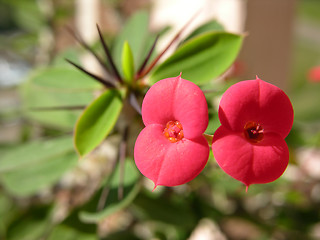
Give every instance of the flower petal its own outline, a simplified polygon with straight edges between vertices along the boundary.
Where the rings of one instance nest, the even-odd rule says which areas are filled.
[[[174,186],[183,184],[191,180],[201,172],[207,162],[209,154],[209,147],[207,142],[203,136],[201,136],[193,140],[184,139],[174,143],[169,142],[169,140],[164,137],[162,126],[158,124],[150,124],[142,130],[135,143],[134,156],[136,164],[141,173],[153,181],[155,185]]]
[[[143,121],[146,126],[150,124],[161,124],[165,126],[167,122],[177,120],[182,124],[185,137],[189,139],[197,137],[203,133],[207,127],[208,123],[208,110],[206,100],[204,95],[200,88],[192,82],[182,79],[179,77],[163,79],[156,83],[150,88],[145,97],[142,106],[142,111]]]
[[[230,87],[224,94],[220,102],[219,111],[219,118],[222,124],[223,125],[233,131],[242,131],[246,123],[251,121],[260,123],[265,130],[265,132],[273,132],[278,134],[284,138],[289,134],[293,123],[293,110],[292,105],[287,95],[279,88],[271,84],[257,78],[256,80],[249,80],[240,82]]]
[[[162,160],[164,159],[165,155],[168,150],[170,142],[162,134],[163,130],[163,126],[159,124],[152,124],[145,127],[140,133],[135,143],[134,152],[134,157],[136,165],[140,172],[148,178],[155,182],[157,180],[159,169],[161,168]]]
[[[203,134],[206,129],[208,125],[208,109],[206,99],[203,93],[199,87],[193,83],[183,79],[178,82],[175,94],[175,101],[173,109],[176,119],[180,121],[183,127],[184,134],[185,138],[190,139],[197,137]]]
[[[184,139],[174,144],[171,144],[165,157],[156,185],[173,186],[180,185],[190,181],[196,177],[203,169],[208,161],[209,153],[209,146],[206,140],[203,136],[197,138],[192,140]]]
[[[262,141],[258,143],[252,143],[246,140],[242,133],[235,133],[221,125],[215,133],[213,140],[212,148],[215,159],[221,168],[228,174],[248,186],[252,184],[273,182],[273,181],[280,177],[287,167],[289,158],[289,153],[287,145],[281,136],[272,133],[264,134],[264,137]]]
[[[173,112],[174,96],[175,90],[177,83],[177,78],[166,78],[168,79],[161,80],[156,83],[149,89],[144,98],[142,105],[142,118],[146,127],[150,124],[161,124],[165,126],[168,121],[175,121]]]

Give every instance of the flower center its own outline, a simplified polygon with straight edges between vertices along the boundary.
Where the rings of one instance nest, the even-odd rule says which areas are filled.
[[[247,122],[244,128],[244,133],[247,139],[252,142],[255,143],[260,142],[263,138],[263,134],[264,130],[261,125],[255,122]]]
[[[183,132],[183,128],[180,122],[178,121],[169,121],[166,125],[166,127],[163,132],[164,136],[171,142],[173,143],[182,140],[184,136]]]

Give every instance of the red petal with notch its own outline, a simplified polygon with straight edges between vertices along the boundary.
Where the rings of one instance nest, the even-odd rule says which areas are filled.
[[[165,126],[167,122],[178,120],[182,125],[185,138],[190,139],[195,138],[202,134],[206,130],[208,123],[208,110],[206,100],[204,95],[200,88],[195,84],[189,81],[185,80],[180,76],[173,78],[169,78],[161,80],[152,86],[147,93],[143,101],[142,108],[142,115],[143,121],[146,126],[157,123]]]
[[[207,162],[209,154],[209,147],[206,140],[202,135],[192,140],[184,139],[174,143],[169,142],[167,138],[163,134],[163,126],[159,124],[150,124],[142,130],[137,139],[135,144],[134,155],[135,162],[140,172],[155,183],[155,187],[159,185],[170,186],[180,185],[186,183],[196,177],[202,170],[205,166]]]
[[[242,132],[246,123],[250,121],[261,123],[265,133],[273,132],[278,134],[284,139],[289,133],[292,127],[293,121],[293,110],[292,105],[287,95],[279,88],[258,78],[255,80],[249,80],[240,82],[230,87],[224,94],[220,102],[219,111],[219,118],[222,125],[234,131]]]
[[[234,132],[223,126],[220,126],[217,130],[214,135],[212,147],[214,157],[221,168],[228,174],[248,186],[252,184],[272,182],[281,176],[287,167],[289,159],[289,153],[287,145],[280,135],[272,133],[266,133],[261,141],[257,143],[250,143],[243,135],[243,133]]]

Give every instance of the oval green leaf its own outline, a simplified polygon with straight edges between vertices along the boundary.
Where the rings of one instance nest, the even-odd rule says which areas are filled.
[[[182,77],[191,81],[197,84],[204,84],[217,77],[227,70],[236,58],[242,45],[243,37],[239,35],[223,32],[210,32],[208,33],[202,34],[181,45],[175,53],[156,68],[150,77],[151,83],[154,83],[162,79],[179,75],[182,71]]]
[[[63,66],[65,67],[56,67],[43,69],[39,71],[36,71],[32,77],[32,83],[35,87],[44,88],[48,88],[57,90],[72,91],[78,91],[95,90],[101,88],[101,84],[100,84],[95,81],[89,76],[78,70],[71,67]]]
[[[101,84],[95,82],[90,77],[75,69],[64,67],[53,67],[34,71],[26,82],[20,86],[20,91],[22,99],[24,116],[43,125],[51,127],[70,131],[72,130],[81,111],[60,110],[58,111],[37,111],[33,109],[42,108],[58,107],[69,106],[86,106],[94,99],[93,92],[95,90],[101,88]]]
[[[212,20],[210,21],[205,23],[197,28],[190,34],[186,37],[186,39],[181,43],[183,43],[199,35],[211,31],[209,32],[216,31],[224,31],[224,27],[216,20]]]
[[[119,91],[115,89],[110,89],[105,92],[92,102],[84,111],[79,118],[75,127],[74,136],[74,141],[77,152],[82,156],[90,152],[102,142],[112,129],[116,122],[118,118],[122,108],[123,104],[122,97]]]
[[[130,84],[132,81],[134,77],[134,61],[132,51],[128,42],[129,41],[125,41],[122,52],[122,68],[124,76],[126,82]]]
[[[71,136],[66,137],[62,137],[49,140],[41,140],[29,142],[3,151],[1,156],[0,173],[8,172],[13,171],[16,169],[24,168],[31,165],[36,165],[42,162],[47,161],[47,159],[56,158],[74,151]]]
[[[71,137],[64,137],[55,139],[30,142],[6,151],[5,150],[2,156],[0,170],[0,178],[1,182],[7,191],[16,196],[23,197],[35,194],[49,187],[58,182],[62,175],[67,171],[76,166],[78,158],[74,151]]]

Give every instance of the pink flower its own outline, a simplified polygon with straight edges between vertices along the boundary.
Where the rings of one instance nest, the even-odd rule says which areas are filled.
[[[275,86],[261,80],[257,76],[257,80],[249,80],[240,82],[232,86],[226,91],[222,97],[219,108],[219,117],[221,125],[214,134],[212,148],[214,156],[220,167],[228,174],[234,178],[244,183],[247,187],[252,184],[272,182],[281,176],[288,164],[289,156],[288,148],[284,139],[290,132],[293,122],[293,109],[290,100],[282,90]]]
[[[308,73],[308,77],[309,81],[314,82],[320,82],[320,66],[316,66],[312,68],[311,68]]]
[[[205,96],[198,86],[189,81],[182,79],[180,73],[179,77],[163,79],[153,85],[147,93],[143,101],[142,108],[142,117],[145,127],[141,132],[138,137],[135,144],[134,153],[135,163],[142,174],[153,181],[155,185],[174,186],[183,184],[195,178],[202,170],[207,162],[209,154],[209,147],[207,141],[202,135],[206,129],[208,124],[208,110]]]

